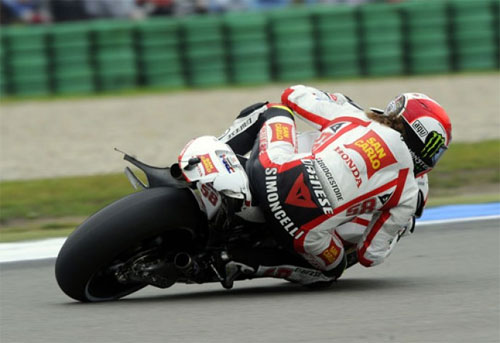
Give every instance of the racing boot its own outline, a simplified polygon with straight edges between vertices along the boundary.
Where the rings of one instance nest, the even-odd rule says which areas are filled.
[[[211,266],[217,278],[225,289],[230,289],[234,286],[234,281],[241,275],[250,275],[255,273],[255,269],[245,264],[238,262],[230,260],[229,255],[224,250],[218,254],[214,256]]]

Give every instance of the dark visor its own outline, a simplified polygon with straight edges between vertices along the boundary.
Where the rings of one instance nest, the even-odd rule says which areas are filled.
[[[434,167],[447,149],[445,142],[445,138],[439,133],[435,131],[431,131],[427,136],[425,142],[422,141],[409,125],[406,121],[404,121],[406,128],[406,137],[407,143],[413,151],[419,158],[423,163],[432,168]]]

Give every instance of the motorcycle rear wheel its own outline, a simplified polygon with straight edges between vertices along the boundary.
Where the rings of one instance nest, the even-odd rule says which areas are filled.
[[[143,283],[120,283],[110,271],[110,267],[131,257],[139,250],[144,248],[144,243],[152,240],[170,230],[186,229],[195,230],[202,221],[203,216],[195,199],[188,189],[162,187],[149,189],[129,195],[109,205],[90,217],[77,228],[68,238],[61,249],[56,260],[55,271],[56,279],[60,287],[69,297],[82,302],[91,302],[115,300],[137,291],[147,285]]]

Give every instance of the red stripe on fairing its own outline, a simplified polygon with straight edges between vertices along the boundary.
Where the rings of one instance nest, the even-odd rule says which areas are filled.
[[[360,249],[358,249],[358,260],[363,266],[368,267],[372,265],[373,261],[366,258],[364,256],[373,239],[383,226],[386,221],[390,218],[391,214],[387,211],[382,213],[373,226],[364,242]]]
[[[308,111],[294,103],[288,99],[289,95],[295,90],[288,88],[282,94],[281,100],[283,104],[287,106],[297,113],[299,114],[308,120],[321,126],[322,130],[329,122],[329,121],[313,113]]]

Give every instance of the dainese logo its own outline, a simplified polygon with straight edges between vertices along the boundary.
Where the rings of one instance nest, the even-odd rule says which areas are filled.
[[[344,147],[357,151],[364,160],[367,167],[367,175],[368,179],[376,172],[388,166],[397,162],[390,150],[381,137],[372,130],[371,130],[362,137],[351,144],[346,145]]]
[[[206,155],[200,155],[199,157],[205,173],[205,175],[218,172],[218,171],[214,165],[212,159],[211,159],[209,154],[204,154]]]
[[[292,128],[293,129],[291,124],[281,123],[271,123],[270,126],[272,131],[272,135],[271,142],[282,141],[288,142],[292,144],[293,144],[292,132]]]

